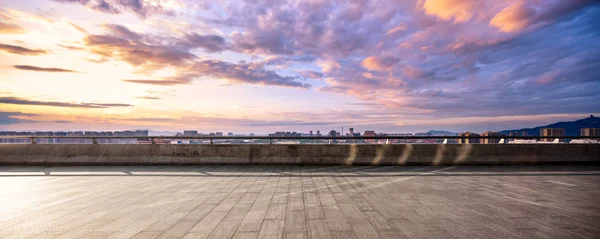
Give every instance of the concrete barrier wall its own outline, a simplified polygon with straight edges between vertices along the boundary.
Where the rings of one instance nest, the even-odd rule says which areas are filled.
[[[220,145],[176,145],[94,144],[0,144],[0,164],[132,164],[136,165],[147,164],[263,164],[286,165],[449,165],[472,164],[539,164],[562,163],[600,163],[600,144],[435,144],[402,144],[380,145]]]

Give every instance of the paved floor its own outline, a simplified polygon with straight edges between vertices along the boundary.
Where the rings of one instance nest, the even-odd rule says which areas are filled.
[[[536,166],[444,167],[325,167],[241,166],[162,166],[62,167],[0,166],[0,238],[269,238],[600,238],[600,166]]]

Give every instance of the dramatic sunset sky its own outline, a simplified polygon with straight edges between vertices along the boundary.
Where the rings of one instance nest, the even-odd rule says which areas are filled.
[[[390,132],[414,132],[438,129],[457,131],[475,131],[519,128],[587,117],[600,112],[600,5],[591,0],[299,0],[243,0],[239,1],[219,0],[194,1],[190,0],[0,0],[0,130],[111,130],[144,129],[176,131],[192,129],[202,132],[267,133],[277,131],[337,130],[341,127]]]

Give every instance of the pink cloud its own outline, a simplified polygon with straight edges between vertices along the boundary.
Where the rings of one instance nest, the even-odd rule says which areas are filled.
[[[557,76],[556,72],[548,72],[543,74],[534,81],[538,84],[546,84],[552,82]]]
[[[370,56],[366,58],[361,62],[361,66],[362,66],[369,70],[378,71],[390,70],[393,64],[394,65],[397,61],[398,63],[399,59],[394,57],[386,57]]]

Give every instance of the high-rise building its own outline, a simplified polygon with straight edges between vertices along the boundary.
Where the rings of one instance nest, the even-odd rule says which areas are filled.
[[[310,137],[311,136],[313,136],[313,131],[311,129],[309,132]]]
[[[329,134],[329,136],[334,137],[336,137],[338,135],[336,131],[335,130],[331,130]]]
[[[349,136],[352,137],[354,136],[354,128],[349,128]]]
[[[560,136],[565,136],[565,132],[563,128],[543,128],[541,129],[540,130],[540,136],[557,136],[562,137]],[[541,141],[551,142],[554,139],[541,139]],[[561,139],[560,141],[562,141]]]
[[[491,137],[489,138],[481,138],[480,141],[481,144],[494,144],[499,143],[500,139],[498,138],[490,138],[493,137],[497,137],[502,136],[501,134],[497,132],[487,131],[481,134],[482,137]]]
[[[321,136],[319,129],[318,131],[317,129],[316,134],[317,136]]]
[[[376,131],[365,131],[363,135],[363,136],[368,137],[372,137],[378,135],[374,132]],[[365,139],[365,142],[370,143],[374,143],[378,140],[371,139],[367,139],[366,141]]]
[[[580,131],[580,136],[600,136],[600,128],[582,128]]]
[[[461,138],[459,140],[458,138],[458,143],[461,144],[475,144],[480,143],[480,139],[478,138],[473,139],[469,138],[464,138],[466,139]],[[473,137],[480,136],[480,135],[475,133],[469,132],[465,132],[458,135],[460,136],[469,137]]]

